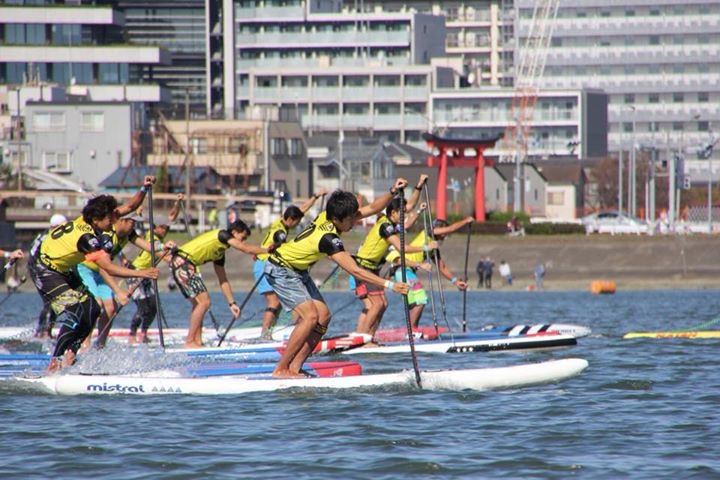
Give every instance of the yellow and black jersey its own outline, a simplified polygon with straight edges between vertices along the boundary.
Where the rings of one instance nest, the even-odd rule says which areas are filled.
[[[288,237],[288,227],[283,223],[282,218],[278,218],[270,227],[260,246],[263,248],[267,248],[273,245],[279,245],[285,243]],[[267,260],[270,254],[258,254],[257,258],[261,260]]]
[[[398,226],[392,223],[386,215],[380,215],[375,224],[370,230],[365,240],[359,249],[355,257],[359,265],[372,270],[379,268],[382,263],[390,245],[389,238],[399,233]]]
[[[331,255],[345,250],[343,243],[335,226],[327,217],[326,212],[321,212],[315,220],[292,240],[279,246],[270,256],[270,260],[298,271],[307,271],[319,260],[324,256]]]
[[[141,270],[151,268],[153,267],[153,263],[151,259],[151,255],[149,251],[142,250],[139,255],[135,258],[131,264],[134,269]],[[149,231],[143,236],[148,242],[155,241],[155,248],[156,252],[162,249],[163,245],[158,237],[150,231]],[[151,241],[151,234],[153,239]]]
[[[98,232],[80,216],[80,217],[51,229],[40,245],[40,262],[59,273],[68,273],[78,264],[86,260],[96,260],[100,255],[104,254]]]
[[[102,249],[110,255],[111,259],[114,259],[120,254],[127,244],[135,240],[138,236],[135,230],[133,228],[127,236],[120,238],[114,230],[109,232],[104,232],[99,235],[99,237]],[[86,260],[81,263],[88,268],[96,272],[100,269],[94,261]]]
[[[211,261],[218,266],[225,266],[225,252],[230,247],[229,241],[232,237],[231,233],[225,230],[217,229],[203,233],[197,236],[179,248],[179,255],[197,266]]]

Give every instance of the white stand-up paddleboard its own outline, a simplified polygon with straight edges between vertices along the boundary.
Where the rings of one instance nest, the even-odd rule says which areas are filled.
[[[180,394],[215,395],[273,391],[297,388],[302,389],[337,389],[368,388],[392,385],[414,387],[415,383],[414,371],[338,377],[324,377],[293,379],[275,379],[264,376],[222,376],[199,378],[175,378],[86,375],[67,375],[61,374],[37,378],[16,378],[5,380],[24,390],[63,395],[85,395],[130,394],[135,395]],[[430,390],[482,390],[509,389],[556,382],[578,375],[589,365],[585,359],[571,358],[531,364],[525,364],[506,367],[474,369],[426,371],[421,372],[422,388]]]

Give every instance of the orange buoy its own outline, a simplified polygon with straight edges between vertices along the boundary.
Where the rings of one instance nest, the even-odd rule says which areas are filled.
[[[614,294],[616,291],[616,283],[612,281],[598,280],[591,282],[591,294]]]

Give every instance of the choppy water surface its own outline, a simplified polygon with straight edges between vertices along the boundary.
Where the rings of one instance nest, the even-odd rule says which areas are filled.
[[[401,389],[335,392],[286,392],[213,397],[60,397],[0,392],[0,477],[5,478],[98,478],[113,479],[168,478],[498,478],[720,478],[717,448],[720,443],[720,378],[717,367],[720,344],[719,340],[622,340],[622,334],[629,331],[685,328],[720,317],[720,297],[715,290],[623,292],[610,296],[594,296],[584,292],[475,292],[467,295],[470,328],[485,323],[557,322],[590,325],[595,332],[572,349],[545,353],[478,353],[419,357],[420,368],[475,368],[574,356],[588,359],[590,367],[584,374],[561,384],[500,392],[430,392]],[[30,325],[40,304],[36,294],[16,294],[0,308],[0,325]],[[408,356],[356,357],[368,372],[412,367]],[[171,326],[186,326],[189,307],[178,295],[163,295],[163,306]],[[331,333],[352,330],[360,303],[339,312],[332,322]],[[392,304],[383,325],[403,326],[399,297],[391,297]],[[457,319],[462,311],[462,296],[451,292],[447,296],[447,315]],[[352,299],[347,293],[326,294],[330,307],[337,311]],[[230,321],[221,297],[216,295],[215,315],[222,324]],[[128,326],[131,306],[119,316],[118,326]],[[261,309],[261,299],[254,297],[245,312]],[[428,307],[424,323],[431,321]]]

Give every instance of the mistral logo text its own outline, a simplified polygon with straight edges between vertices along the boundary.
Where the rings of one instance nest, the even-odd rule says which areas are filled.
[[[91,384],[87,386],[87,392],[108,393],[145,393],[142,385],[131,385],[111,384],[103,383],[102,385],[96,384]]]

